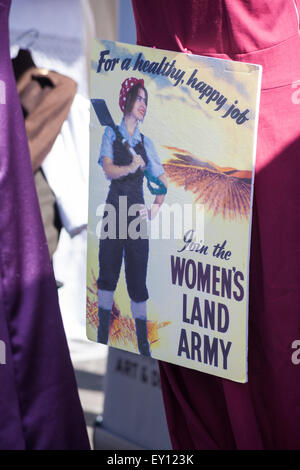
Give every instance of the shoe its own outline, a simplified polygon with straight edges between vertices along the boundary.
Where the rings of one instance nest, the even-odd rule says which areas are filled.
[[[109,332],[110,316],[110,310],[102,309],[104,308],[99,307],[98,309],[99,325],[98,327],[97,342],[104,344],[108,343]]]
[[[136,321],[135,322],[138,347],[140,354],[141,354],[145,356],[151,357],[150,349],[148,340],[147,321],[143,319],[138,318],[134,320]]]

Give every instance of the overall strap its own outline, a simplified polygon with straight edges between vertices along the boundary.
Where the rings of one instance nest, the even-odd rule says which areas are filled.
[[[119,129],[119,126],[116,126],[114,130],[116,135],[116,139],[120,141],[121,143],[123,139],[123,137]]]

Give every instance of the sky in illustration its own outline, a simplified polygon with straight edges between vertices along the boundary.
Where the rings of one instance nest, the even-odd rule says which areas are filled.
[[[176,60],[175,67],[185,71],[184,83],[174,86],[174,80],[169,77],[132,69],[138,56],[143,60],[155,61],[160,63],[167,52],[152,48],[145,48],[121,44],[108,41],[100,41],[97,45],[92,58],[92,70],[97,71],[99,51],[109,50],[111,52],[105,58],[120,58],[119,62],[113,71],[105,71],[103,65],[101,72],[93,76],[93,87],[94,92],[93,98],[105,98],[116,124],[121,121],[122,115],[118,106],[118,98],[121,84],[124,79],[132,76],[144,79],[149,96],[149,100],[147,112],[144,122],[141,126],[141,131],[156,141],[161,147],[162,158],[167,159],[169,155],[163,150],[163,146],[175,146],[188,151],[202,159],[215,160],[216,152],[224,167],[229,165],[244,170],[251,170],[253,162],[244,156],[249,146],[254,124],[255,97],[253,99],[253,74],[258,74],[258,70],[255,66],[230,62],[222,60],[212,60],[208,57],[192,56],[180,53],[168,52],[168,61]],[[194,69],[198,69],[196,78],[217,90],[228,99],[220,110],[215,111],[214,102],[206,103],[206,96],[200,100],[198,92],[186,84]],[[236,103],[241,112],[249,108],[248,115],[249,119],[241,125],[237,125],[235,121],[229,117],[223,118],[231,104]],[[127,57],[131,58],[131,65],[129,70],[122,71],[120,65],[122,60]],[[197,142],[194,138],[195,132],[199,138]]]

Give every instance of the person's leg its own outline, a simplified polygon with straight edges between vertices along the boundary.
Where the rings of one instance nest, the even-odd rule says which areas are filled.
[[[149,246],[149,240],[140,238],[135,240],[128,238],[125,243],[124,249],[125,271],[127,287],[130,299],[137,303],[146,301],[149,297],[146,283]]]
[[[121,240],[103,239],[105,240],[100,240],[99,251],[99,277],[97,282],[98,288],[98,313],[99,321],[97,341],[104,344],[107,344],[109,335],[110,316],[113,304],[114,291],[115,291],[119,277],[122,263],[123,249],[123,245]]]
[[[150,356],[150,349],[148,340],[147,317],[147,306],[146,302],[148,298],[148,291],[146,285],[147,268],[149,248],[149,243],[148,239],[139,239],[135,240],[127,239],[125,246],[125,270],[128,293],[131,300],[131,310],[135,322],[137,338],[139,352],[146,356]]]
[[[112,309],[113,303],[114,291],[110,291],[101,289],[98,289],[98,315],[99,321],[97,338],[97,342],[107,344],[108,340],[109,334],[110,314]]]
[[[151,356],[149,343],[148,339],[147,316],[147,310],[146,301],[140,302],[135,302],[131,300],[131,309],[134,320],[135,318],[135,323],[137,339],[138,347],[140,354],[147,356]]]

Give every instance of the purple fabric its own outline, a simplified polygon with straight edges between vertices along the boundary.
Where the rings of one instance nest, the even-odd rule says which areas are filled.
[[[0,205],[0,340],[6,343],[6,365],[0,365],[0,449],[90,449],[72,365],[70,359],[58,305],[57,292],[35,191],[24,124],[15,83],[9,54],[8,31],[8,19],[10,0],[0,0]]]
[[[180,50],[180,44],[194,53],[263,65],[262,89],[259,122],[250,268],[249,331],[249,383],[239,384],[192,370],[165,363],[160,364],[163,390],[169,428],[173,445],[177,449],[300,449],[300,365],[292,362],[293,342],[300,339],[300,253],[299,244],[300,222],[300,126],[300,102],[299,98],[300,68],[299,0],[213,0],[152,0],[148,2],[132,0],[136,20],[138,44],[171,50]]]

